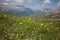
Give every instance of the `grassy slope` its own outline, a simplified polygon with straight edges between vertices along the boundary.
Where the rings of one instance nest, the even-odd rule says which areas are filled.
[[[6,40],[31,40],[29,39],[34,40],[60,40],[60,21],[59,20],[53,21],[55,20],[39,20],[39,18],[35,17],[37,18],[33,17],[35,18],[27,17],[19,17],[8,14],[4,13],[5,14],[0,14],[0,40],[3,40],[1,39]]]

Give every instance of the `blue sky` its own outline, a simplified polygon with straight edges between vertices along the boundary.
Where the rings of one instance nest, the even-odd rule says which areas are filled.
[[[60,0],[0,0],[0,3],[4,3],[5,1],[8,2],[12,2],[12,5],[15,1],[17,4],[24,5],[26,7],[33,9],[46,8],[55,8],[57,5],[60,6],[59,3],[60,5]]]

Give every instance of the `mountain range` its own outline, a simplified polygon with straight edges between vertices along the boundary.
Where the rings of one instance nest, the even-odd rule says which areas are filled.
[[[39,10],[33,10],[29,8],[25,7],[22,5],[16,4],[18,5],[9,3],[8,4],[6,3],[0,3],[0,12],[6,12],[10,13],[14,15],[21,16],[28,16],[38,14],[51,13],[56,13],[60,12],[60,11],[59,7],[57,10],[56,8],[54,9],[46,8],[45,7],[43,11]]]
[[[25,16],[23,15],[28,16],[29,16],[29,15],[34,13],[33,10],[32,10],[29,8],[27,8],[22,5],[8,5],[0,4],[0,8],[1,12],[7,12],[13,14],[20,16]]]

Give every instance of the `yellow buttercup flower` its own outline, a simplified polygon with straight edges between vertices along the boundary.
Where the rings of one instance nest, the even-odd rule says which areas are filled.
[[[59,27],[55,28],[58,29],[59,29]]]
[[[26,19],[28,18],[27,16]]]
[[[53,24],[51,21],[50,24]]]
[[[49,30],[49,28],[46,28],[46,30]]]
[[[31,20],[31,18],[28,19]]]
[[[40,24],[42,26],[45,24]]]
[[[23,24],[21,21],[19,24]]]
[[[55,31],[59,30],[59,28],[58,26],[55,30],[57,30]]]
[[[44,27],[47,27],[47,25],[44,25]]]
[[[5,18],[7,15],[4,15]]]
[[[35,30],[35,26],[33,29]]]

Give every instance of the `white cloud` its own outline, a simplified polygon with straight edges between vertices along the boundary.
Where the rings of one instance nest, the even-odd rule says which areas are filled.
[[[60,9],[60,1],[59,1],[56,6],[55,9]]]
[[[39,10],[43,10],[43,7],[39,5],[35,7]]]
[[[51,0],[45,0],[44,3],[51,3]]]
[[[26,2],[23,0],[4,0],[8,2],[11,1],[12,3],[12,1],[20,3]]]
[[[38,1],[36,0],[5,0],[8,1],[13,1],[21,4],[26,2],[27,3],[32,3]]]
[[[26,1],[22,0],[5,0],[7,3],[12,4],[18,4],[16,3],[21,4],[25,2]]]
[[[27,2],[32,3],[38,1],[36,0],[25,0],[25,2]]]
[[[9,1],[15,1],[13,0],[3,0],[8,2]]]
[[[59,7],[60,9],[60,1],[57,3],[57,7]]]
[[[1,4],[8,5],[9,5],[9,4],[5,2]]]
[[[44,5],[43,3],[42,5],[38,5],[32,8],[33,10],[37,10],[44,11],[45,10]]]
[[[9,1],[11,0],[7,0],[5,1]]]
[[[60,12],[60,1],[59,1],[54,9],[53,8],[54,13],[56,13]]]
[[[22,3],[26,1],[22,0],[15,0],[17,2],[19,2]]]

